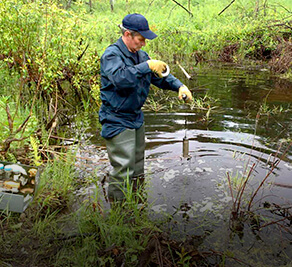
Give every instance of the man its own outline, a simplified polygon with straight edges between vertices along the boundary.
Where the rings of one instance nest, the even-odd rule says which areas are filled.
[[[140,177],[144,175],[144,160],[145,140],[144,117],[143,113],[141,109],[148,95],[151,83],[160,88],[167,89],[178,92],[178,97],[181,99],[186,96],[188,100],[192,100],[192,95],[186,86],[171,74],[164,78],[162,77],[167,65],[162,61],[150,59],[147,53],[139,49],[146,45],[146,39],[153,39],[158,36],[149,29],[148,22],[144,16],[135,13],[127,15],[123,20],[120,26],[122,33],[122,37],[115,43],[107,48],[102,56],[100,61],[101,81],[101,91],[100,95],[102,103],[99,113],[99,119],[102,125],[101,137],[105,138],[108,155],[113,169],[110,174],[108,193],[109,199],[118,200],[124,200],[125,189],[124,183],[128,177],[131,183]]]

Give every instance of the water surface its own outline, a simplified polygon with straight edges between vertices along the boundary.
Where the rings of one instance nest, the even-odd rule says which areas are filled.
[[[177,69],[175,74],[191,89],[195,98],[201,98],[206,94],[217,102],[210,102],[212,109],[207,119],[207,110],[192,109],[187,105],[179,103],[170,111],[153,112],[145,110],[146,140],[146,175],[149,183],[148,198],[156,217],[167,215],[169,220],[164,224],[164,228],[178,238],[202,235],[203,239],[201,248],[211,248],[217,251],[230,251],[252,266],[273,266],[290,263],[292,255],[291,246],[292,235],[291,222],[280,215],[263,208],[266,205],[279,205],[287,208],[287,217],[291,213],[292,193],[292,150],[289,146],[292,132],[292,84],[287,81],[274,77],[265,69],[245,69],[221,66],[207,69],[198,69],[194,80],[186,80]],[[262,215],[266,222],[261,221],[260,225],[283,219],[281,224],[273,223],[268,227],[264,227],[257,233],[251,229],[250,220],[245,220],[242,231],[236,232],[230,230],[230,215],[233,202],[227,178],[228,174],[232,183],[238,188],[243,177],[247,177],[252,165],[254,167],[243,195],[241,209],[245,211],[252,194],[270,171],[271,173],[254,200],[251,208],[252,214]],[[187,158],[183,156],[183,138],[188,139],[189,151]],[[153,93],[149,96],[160,101]],[[234,197],[238,194],[235,187],[233,191]],[[174,96],[173,91],[164,93]],[[239,263],[233,261],[231,266],[235,266]]]

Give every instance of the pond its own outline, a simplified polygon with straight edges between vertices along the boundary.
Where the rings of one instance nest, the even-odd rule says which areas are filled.
[[[207,94],[210,104],[201,109],[180,103],[172,107],[171,111],[162,109],[158,112],[145,111],[146,139],[146,174],[148,182],[148,200],[155,217],[164,221],[163,228],[177,238],[190,238],[193,242],[197,242],[202,250],[209,249],[227,253],[229,257],[233,257],[232,266],[244,264],[255,266],[273,266],[290,263],[292,256],[291,242],[292,238],[292,151],[290,146],[292,130],[292,83],[272,76],[267,69],[231,66],[215,66],[211,68],[198,68],[193,80],[187,80],[178,69],[174,69],[174,74],[192,90],[195,99],[201,99]],[[91,140],[97,145],[104,145],[103,141],[99,138]],[[152,99],[160,100],[152,93]],[[172,92],[164,92],[172,96]],[[254,195],[258,187],[259,191]]]

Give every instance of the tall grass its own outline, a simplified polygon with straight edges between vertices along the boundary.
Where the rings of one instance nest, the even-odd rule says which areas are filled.
[[[292,142],[285,142],[282,148],[282,143],[276,152],[268,158],[269,167],[267,169],[266,175],[260,179],[258,183],[254,183],[254,179],[258,178],[256,168],[259,162],[250,163],[251,158],[248,158],[245,170],[241,176],[237,174],[233,177],[227,172],[227,177],[228,185],[233,204],[231,208],[229,225],[232,232],[239,234],[239,236],[243,235],[244,225],[248,223],[253,231],[259,231],[268,226],[273,225],[279,225],[279,228],[285,232],[291,234],[291,231],[286,226],[291,224],[291,215],[289,211],[290,207],[287,208],[288,212],[285,211],[286,207],[281,207],[282,203],[270,203],[265,200],[266,194],[261,194],[273,181],[269,180],[280,163],[286,156],[292,146]],[[271,213],[278,215],[271,218],[262,212],[271,208]]]
[[[67,155],[47,164],[43,169],[33,202],[22,215],[7,212],[0,213],[0,228],[3,234],[0,238],[1,264],[23,266],[27,265],[44,266],[119,266],[123,263],[127,266],[139,266],[139,255],[144,251],[153,232],[160,231],[148,217],[148,213],[145,208],[146,203],[143,197],[144,193],[140,186],[137,190],[133,190],[133,185],[128,178],[126,182],[125,201],[118,203],[112,203],[110,210],[104,208],[104,198],[100,193],[99,182],[93,177],[89,177],[90,182],[97,184],[93,198],[87,197],[80,205],[75,205],[81,201],[74,193],[80,186],[76,181],[76,177],[74,169],[74,155],[68,152]],[[21,251],[28,252],[24,255]],[[141,206],[137,203],[142,201]],[[11,258],[12,254],[17,256]]]

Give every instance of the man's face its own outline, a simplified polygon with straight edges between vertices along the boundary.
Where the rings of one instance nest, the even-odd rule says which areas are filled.
[[[127,45],[129,50],[134,53],[138,51],[144,46],[146,45],[146,40],[142,35],[138,34],[137,34],[133,36],[129,33],[128,38],[127,37],[128,42]]]

